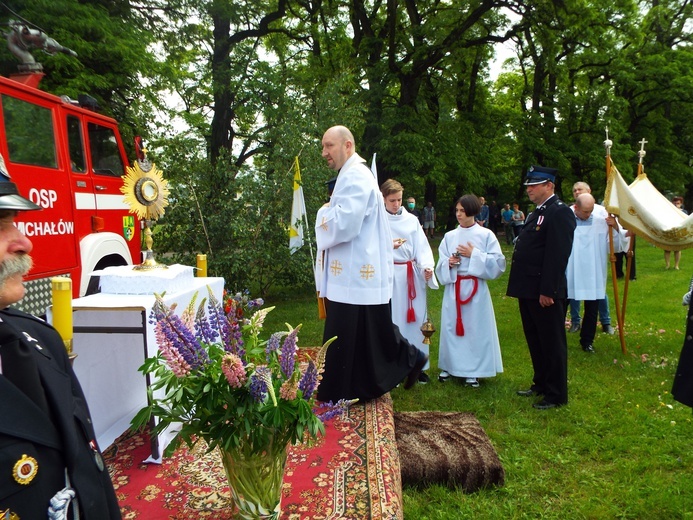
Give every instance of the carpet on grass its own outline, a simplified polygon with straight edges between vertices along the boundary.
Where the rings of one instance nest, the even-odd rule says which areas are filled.
[[[395,431],[400,459],[402,480],[402,485],[421,486],[434,483],[460,488],[467,492],[473,492],[486,487],[504,484],[505,474],[504,469],[490,440],[480,424],[473,414],[461,412],[443,412],[423,411],[421,412],[398,412],[394,414]]]
[[[346,416],[328,421],[325,434],[310,446],[302,445],[289,448],[281,499],[282,520],[343,518],[360,519],[399,519],[403,518],[400,468],[395,439],[392,403],[389,394],[373,401],[353,405]],[[160,465],[142,463],[149,454],[149,434],[128,431],[104,452],[124,519],[171,520],[206,519],[227,520],[235,517],[223,467],[217,450],[205,454],[207,446],[201,440],[191,450],[183,445]]]

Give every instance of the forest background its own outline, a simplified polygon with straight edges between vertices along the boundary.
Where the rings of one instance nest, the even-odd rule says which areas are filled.
[[[398,0],[5,0],[0,6],[0,22],[16,19],[29,21],[79,56],[35,54],[47,73],[41,88],[74,98],[87,92],[119,123],[131,159],[133,136],[143,136],[153,159],[171,183],[170,205],[155,232],[155,249],[191,266],[197,253],[208,253],[210,274],[224,277],[230,287],[265,294],[272,288],[312,284],[308,247],[291,256],[288,247],[294,156],[299,156],[309,222],[326,198],[325,182],[334,175],[320,158],[320,138],[329,125],[344,124],[355,133],[358,152],[368,160],[377,152],[379,181],[396,177],[421,206],[430,200],[438,210],[440,228],[454,224],[449,211],[458,195],[471,192],[499,202],[517,202],[528,208],[521,179],[531,163],[560,169],[559,194],[570,200],[570,186],[579,179],[589,183],[599,198],[605,188],[604,138],[608,126],[614,161],[627,180],[635,178],[639,141],[646,138],[645,170],[653,184],[666,195],[683,195],[689,210],[693,204],[693,6],[689,0],[614,1]],[[6,49],[0,52],[0,70],[4,76],[16,70],[16,62]],[[508,57],[498,74],[497,53],[500,47]]]

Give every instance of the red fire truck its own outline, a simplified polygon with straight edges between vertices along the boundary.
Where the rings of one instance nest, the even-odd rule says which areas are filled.
[[[11,52],[20,58],[19,73],[6,78],[0,77],[0,150],[12,180],[17,184],[21,194],[41,206],[42,210],[19,214],[17,226],[33,243],[34,266],[27,279],[27,295],[18,305],[24,310],[41,316],[50,302],[50,277],[69,276],[73,281],[73,297],[86,294],[92,271],[110,266],[131,264],[140,261],[140,223],[131,213],[120,190],[128,163],[116,121],[95,111],[88,96],[80,97],[79,102],[46,93],[37,88],[43,75],[41,65],[35,62],[27,48],[41,48],[49,52],[75,53],[63,47],[40,31],[14,21],[7,36]]]

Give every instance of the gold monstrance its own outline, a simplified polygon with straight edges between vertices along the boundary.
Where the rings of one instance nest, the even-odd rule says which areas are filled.
[[[146,250],[143,263],[132,268],[138,270],[166,269],[167,266],[156,262],[152,249],[153,241],[151,227],[153,221],[164,215],[164,209],[168,204],[167,198],[169,194],[168,183],[163,177],[161,170],[147,160],[146,155],[146,150],[142,150],[141,159],[136,159],[134,167],[127,167],[127,174],[124,179],[124,184],[121,189],[126,202],[130,207],[130,212],[138,215],[145,223],[144,233]]]

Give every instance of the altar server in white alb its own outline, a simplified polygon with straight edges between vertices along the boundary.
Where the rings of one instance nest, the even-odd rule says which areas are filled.
[[[503,370],[500,346],[492,301],[486,281],[499,278],[506,269],[506,261],[497,238],[492,231],[477,224],[474,219],[482,206],[476,195],[466,194],[457,201],[455,211],[459,226],[446,234],[439,248],[439,258],[436,268],[436,274],[440,283],[445,285],[441,317],[440,347],[438,364],[441,371],[438,379],[442,382],[447,381],[451,376],[465,378],[465,385],[475,388],[479,386],[478,378],[494,377]]]
[[[392,239],[383,199],[374,175],[355,151],[354,137],[348,129],[341,125],[326,130],[322,142],[322,154],[331,168],[339,172],[329,205],[316,224],[316,240],[318,249],[324,251],[322,279],[318,284],[320,296],[325,298],[326,314],[324,341],[337,337],[327,350],[324,373],[318,392],[318,399],[322,401],[357,398],[363,401],[376,398],[388,392],[405,379],[404,388],[411,388],[415,383],[429,357],[407,341],[392,322],[390,303],[392,293],[393,263]]]
[[[615,218],[611,217],[603,206],[596,204],[593,196],[589,193],[583,193],[577,197],[572,209],[575,215],[576,225],[573,240],[573,246],[566,272],[568,298],[584,302],[584,316],[580,330],[580,343],[584,352],[594,353],[593,343],[595,338],[598,308],[598,300],[604,299],[606,292],[608,250],[609,246],[609,227],[613,227],[614,245],[615,251],[622,251],[622,241],[626,240],[626,231],[618,225]]]
[[[381,187],[393,242],[394,256],[394,273],[392,303],[392,320],[398,327],[404,337],[428,356],[430,345],[423,343],[424,337],[420,329],[427,313],[427,286],[433,289],[438,289],[438,283],[434,274],[435,262],[429,242],[417,217],[402,207],[403,186],[398,181],[388,178]],[[427,362],[417,380],[421,383],[429,383],[429,377],[424,371],[430,367]]]

